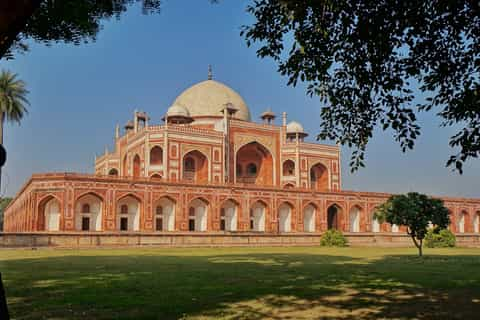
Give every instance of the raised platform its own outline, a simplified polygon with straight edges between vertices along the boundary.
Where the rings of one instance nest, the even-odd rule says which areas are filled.
[[[285,234],[244,232],[240,233],[187,233],[183,232],[167,233],[148,233],[98,232],[83,233],[77,232],[38,232],[34,233],[0,233],[0,248],[16,247],[20,248],[41,247],[75,248],[94,247],[154,246],[171,247],[218,247],[241,246],[316,246],[320,244],[321,233],[305,233]],[[413,246],[411,239],[403,233],[345,233],[350,246],[393,247],[409,247]],[[457,246],[470,247],[480,247],[480,234],[457,234]]]

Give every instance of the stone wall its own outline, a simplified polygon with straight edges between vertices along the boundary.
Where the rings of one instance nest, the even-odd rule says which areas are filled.
[[[38,232],[36,233],[0,233],[0,248],[17,247],[51,247],[74,248],[90,247],[145,246],[182,247],[262,246],[319,246],[321,233],[273,234],[237,233],[228,234],[210,233],[193,234],[189,233],[113,233],[82,233],[70,232],[48,233]],[[412,247],[413,245],[409,237],[404,234],[378,233],[346,233],[350,246],[388,247]],[[480,247],[480,234],[463,234],[457,236],[457,246]]]

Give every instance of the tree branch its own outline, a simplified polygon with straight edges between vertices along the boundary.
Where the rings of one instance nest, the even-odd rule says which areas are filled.
[[[2,0],[0,3],[0,59],[4,56],[25,27],[29,19],[40,5],[43,0]]]

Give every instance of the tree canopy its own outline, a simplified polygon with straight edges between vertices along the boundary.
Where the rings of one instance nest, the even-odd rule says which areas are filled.
[[[48,44],[54,42],[62,42],[78,44],[95,40],[97,34],[101,29],[102,21],[113,17],[118,19],[131,5],[138,2],[142,4],[142,12],[146,14],[159,12],[161,0],[102,0],[98,1],[86,0],[4,0],[0,5],[0,56],[13,57],[14,52],[23,51],[28,48],[24,41],[30,39]]]
[[[406,226],[408,235],[412,238],[412,240],[419,251],[419,255],[422,256],[422,252],[423,242],[430,226],[434,226],[440,229],[445,229],[450,224],[449,211],[443,204],[443,200],[429,197],[426,195],[413,192],[404,195],[392,195],[385,203],[378,207],[374,215],[377,220],[381,223],[386,222],[400,226]]]
[[[322,104],[318,139],[329,139],[354,148],[350,164],[353,171],[364,165],[364,154],[375,129],[390,130],[403,151],[413,148],[421,128],[417,121],[418,112],[436,112],[443,126],[452,126],[459,131],[450,138],[449,144],[454,149],[446,164],[461,172],[463,163],[468,159],[478,157],[480,152],[480,6],[477,0],[443,0],[427,1],[405,0],[354,1],[346,0],[257,0],[246,9],[256,18],[252,24],[243,27],[242,34],[249,45],[258,44],[257,55],[262,58],[269,57],[277,61],[279,73],[288,77],[288,84],[294,86],[300,81],[307,84],[307,93],[312,96],[318,96]],[[420,89],[420,95],[416,96],[415,85]]]

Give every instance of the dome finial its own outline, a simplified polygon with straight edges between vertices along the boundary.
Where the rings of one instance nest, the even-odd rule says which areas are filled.
[[[212,80],[213,77],[212,72],[212,67],[210,64],[208,67],[208,80]]]

